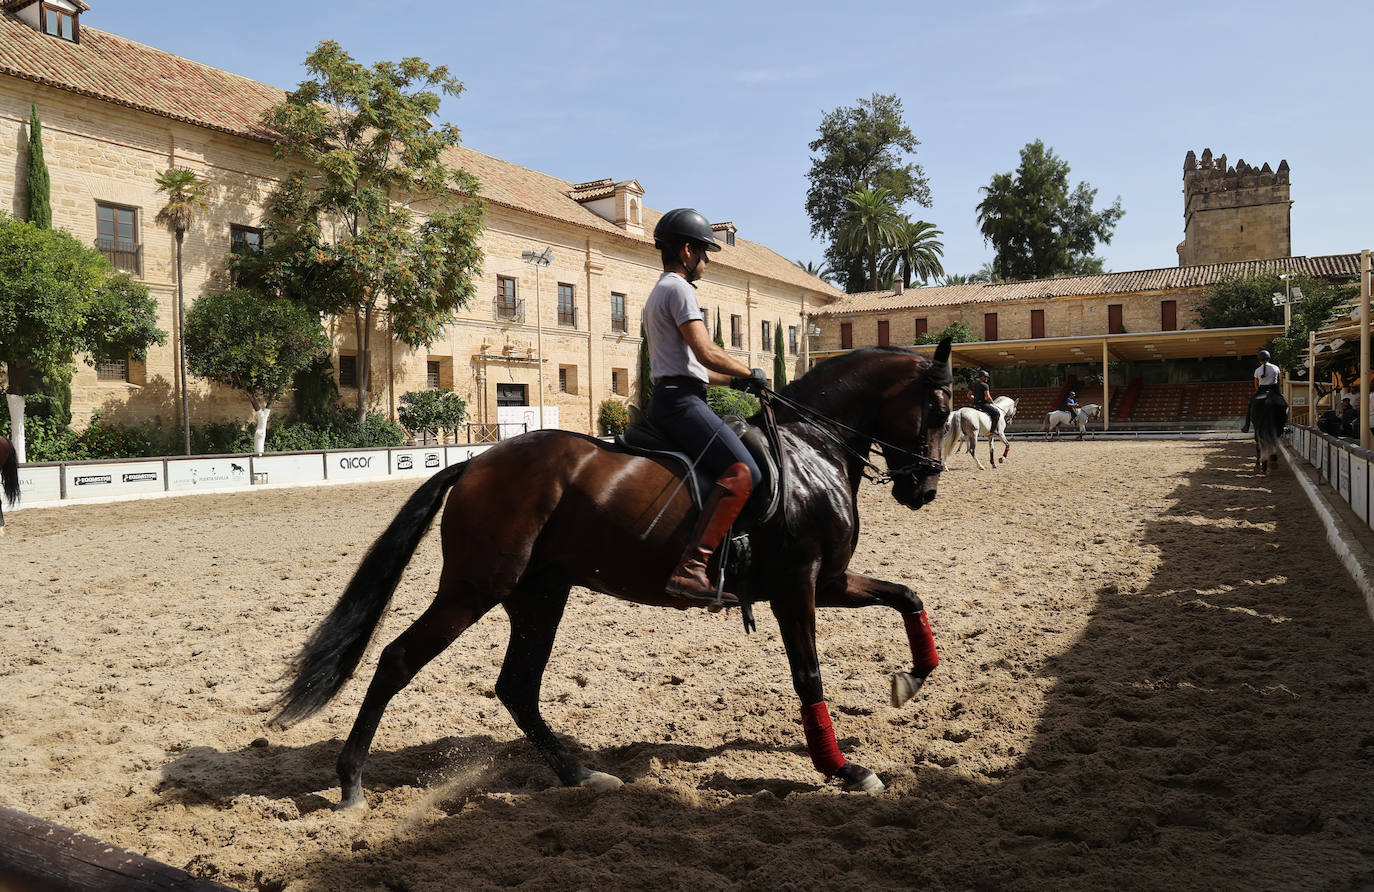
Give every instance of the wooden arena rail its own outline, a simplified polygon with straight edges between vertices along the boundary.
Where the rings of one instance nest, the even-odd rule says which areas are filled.
[[[8,807],[0,806],[0,890],[72,890],[76,892],[133,892],[137,890],[180,890],[184,892],[234,892],[231,888],[78,833],[51,822]]]

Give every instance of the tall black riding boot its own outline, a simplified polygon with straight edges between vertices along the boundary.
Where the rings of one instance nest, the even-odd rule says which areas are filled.
[[[747,465],[738,462],[728,467],[717,480],[706,500],[691,541],[681,557],[678,567],[669,578],[666,587],[667,593],[684,597],[703,605],[717,605],[716,588],[707,575],[707,565],[712,555],[742,510],[752,491],[752,481]],[[738,600],[723,593],[719,603],[731,606],[738,605]]]

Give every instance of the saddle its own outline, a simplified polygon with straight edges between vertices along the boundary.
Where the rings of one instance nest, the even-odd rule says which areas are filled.
[[[741,416],[729,415],[724,418],[725,422],[740,438],[760,468],[763,480],[754,489],[732,529],[737,534],[741,534],[770,519],[776,511],[780,500],[780,477],[778,463],[762,430],[748,424]],[[698,467],[687,473],[692,466],[692,459],[680,451],[656,428],[641,417],[616,438],[616,444],[627,453],[665,460],[678,469],[678,475],[684,477],[695,508],[701,511],[704,496],[714,483],[714,476]]]

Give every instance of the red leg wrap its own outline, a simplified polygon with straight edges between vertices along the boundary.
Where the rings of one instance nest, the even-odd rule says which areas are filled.
[[[918,613],[902,616],[913,658],[914,666],[918,673],[926,673],[935,668],[940,662],[926,612],[922,611]]]
[[[820,702],[802,707],[803,723],[808,750],[816,769],[828,777],[835,775],[846,763],[836,740],[826,702]]]

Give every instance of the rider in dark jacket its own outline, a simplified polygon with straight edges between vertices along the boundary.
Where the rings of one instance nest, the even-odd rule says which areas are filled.
[[[1069,415],[1070,424],[1076,426],[1077,420],[1077,414],[1079,410],[1076,401],[1076,392],[1070,390],[1060,408]]]
[[[973,406],[989,416],[993,433],[998,430],[1001,422],[1001,410],[992,404],[989,381],[989,373],[985,370],[979,370],[972,385],[971,394]]]

